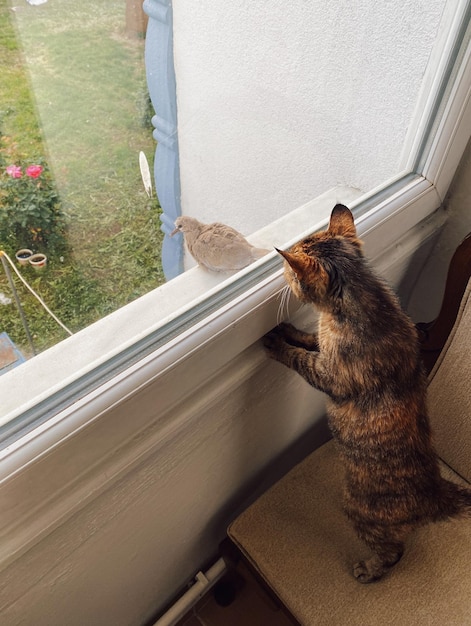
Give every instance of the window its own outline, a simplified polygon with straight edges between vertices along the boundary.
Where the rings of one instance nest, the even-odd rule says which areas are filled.
[[[279,262],[274,255],[235,276],[221,278],[192,269],[0,377],[0,404],[3,415],[12,418],[4,427],[4,447],[0,452],[0,501],[4,504],[0,518],[0,561],[10,613],[23,617],[54,599],[52,610],[70,615],[70,601],[77,603],[79,617],[88,609],[91,621],[115,608],[116,622],[145,623],[151,610],[174,595],[192,567],[196,569],[215,547],[215,528],[222,532],[224,512],[240,495],[242,481],[249,481],[274,457],[264,452],[267,439],[276,440],[272,453],[285,449],[290,434],[301,436],[316,409],[323,411],[322,400],[313,408],[311,396],[305,398],[301,427],[293,427],[286,437],[285,405],[280,406],[276,430],[263,391],[273,383],[271,367],[257,340],[276,323],[283,280]],[[470,84],[471,80],[470,50],[466,30],[469,19],[468,3],[453,4],[448,13],[449,28],[436,59],[436,71],[428,75],[416,121],[416,133],[410,135],[411,157],[403,174],[351,202],[371,259],[393,255],[406,244],[406,234],[425,230],[442,200],[471,132]],[[319,226],[337,199],[335,191],[325,193],[263,228],[270,241],[279,235],[287,244]],[[165,20],[166,6],[161,2],[150,2],[154,11],[149,20]],[[193,498],[204,476],[204,496]],[[246,391],[257,408],[250,412]],[[227,457],[232,455],[231,471],[227,471]],[[228,419],[221,409],[230,408]],[[189,516],[193,532],[188,533]],[[124,561],[129,567],[115,567]]]
[[[72,7],[69,2],[11,2],[3,3],[1,9],[6,37],[0,108],[0,192],[3,207],[0,216],[0,244],[12,260],[19,249],[46,254],[47,264],[42,271],[34,271],[29,263],[16,267],[66,326],[74,333],[164,282],[159,253],[162,236],[159,226],[160,211],[154,189],[149,199],[141,179],[139,160],[140,151],[152,162],[155,143],[152,137],[152,108],[147,89],[144,62],[145,15],[137,2],[91,2],[87,0]],[[52,320],[35,298],[28,292],[10,267],[21,300],[32,340],[27,342],[15,305],[2,307],[2,326],[29,357],[67,337],[67,332]],[[0,291],[12,295],[2,270]]]
[[[312,140],[303,141],[303,119],[314,120],[316,134],[322,132],[314,109],[299,108],[293,120],[285,83],[290,80],[290,93],[296,92],[296,72],[310,39],[307,25],[296,39],[296,23],[283,2],[266,19],[264,32],[256,40],[251,11],[264,12],[240,3],[225,11],[225,20],[198,42],[207,49],[193,48],[190,26],[203,34],[211,22],[210,5],[175,3],[173,17],[169,3],[148,0],[144,5],[150,19],[146,53],[150,90],[156,106],[156,169],[160,200],[164,209],[164,230],[167,236],[174,217],[167,207],[178,210],[178,175],[182,176],[181,199],[183,210],[194,209],[205,222],[220,218],[226,199],[230,200],[224,220],[252,235],[253,241],[267,247],[287,245],[323,224],[333,204],[340,199],[355,208],[363,234],[375,227],[380,246],[386,246],[439,207],[453,168],[448,146],[452,136],[455,162],[467,138],[467,2],[452,6],[438,1],[419,7],[413,2],[401,28],[393,29],[404,45],[397,51],[388,34],[394,15],[375,6],[378,30],[365,29],[376,47],[364,50],[358,37],[354,46],[364,65],[353,73],[347,53],[319,30],[318,39],[331,44],[335,68],[354,78],[347,88],[328,82],[332,69],[324,66],[323,79],[315,88],[324,92],[317,105],[326,104],[326,128],[338,135],[329,145],[324,136],[320,150],[313,150]],[[218,345],[218,338],[243,327],[246,334],[231,346],[218,347],[226,362],[276,323],[275,299],[282,283],[279,261],[275,252],[234,276],[222,276],[192,269],[136,299],[0,378],[4,444],[11,444],[34,427],[47,430],[67,412],[80,406],[105,386],[110,394],[123,393],[125,379],[131,385],[130,370],[143,377],[148,363],[153,376],[161,376],[187,354],[203,345]],[[379,90],[372,116],[363,98],[352,108],[359,91],[366,97],[373,88],[370,78],[363,86],[360,80],[372,63],[376,79],[383,78],[387,65],[375,62],[383,46],[398,84],[416,85],[398,94],[392,114],[407,100],[396,125],[388,126],[388,98]],[[246,27],[257,44],[246,58],[240,46],[228,49],[229,65],[222,64],[214,50],[218,28],[231,30],[238,10],[241,16],[235,34],[240,41]],[[356,28],[351,28],[352,7],[344,15],[331,8],[324,17],[333,29],[343,27],[353,42]],[[171,106],[172,94],[155,88],[157,77],[172,86],[170,34],[175,34],[176,106]],[[270,107],[265,118],[238,117],[243,103],[248,111],[252,97]],[[412,28],[427,40],[419,57],[404,49]],[[261,54],[281,41],[293,55],[270,61]],[[238,76],[241,101],[235,102],[228,91],[228,74]],[[303,169],[304,184],[295,195],[292,186],[282,184]],[[239,77],[240,66],[256,68],[248,88]],[[280,81],[268,94],[262,79],[271,71]],[[265,149],[276,155],[269,161],[283,164],[274,172],[263,163]],[[244,145],[265,129],[259,149],[244,150]],[[246,228],[239,209],[247,206],[255,219]],[[355,149],[362,155],[354,161],[365,167],[354,173],[349,169]],[[409,77],[401,75],[408,61],[418,61]],[[213,64],[197,72],[204,51]],[[285,38],[279,30],[288,16],[291,32]],[[286,154],[281,154],[291,132],[295,139]],[[324,166],[321,180],[313,184],[313,172]],[[178,144],[171,140],[178,111]],[[367,20],[364,12],[353,22],[357,29]],[[166,237],[164,245],[181,247],[181,242]],[[193,381],[209,373],[204,368],[192,374]],[[314,80],[310,57],[304,71]],[[258,166],[263,175],[261,184],[256,186]],[[253,204],[265,206],[264,210],[252,211]],[[395,64],[396,54],[403,54],[401,63]],[[370,129],[370,119],[382,122]],[[242,155],[248,159],[236,170]],[[348,149],[341,141],[349,134]],[[28,396],[22,394],[27,379]],[[340,175],[336,163],[344,164]],[[415,212],[406,210],[414,202]]]

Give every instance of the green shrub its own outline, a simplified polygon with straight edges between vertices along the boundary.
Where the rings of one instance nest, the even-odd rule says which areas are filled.
[[[49,253],[64,251],[66,247],[65,230],[65,222],[61,207],[60,199],[49,171],[45,163],[41,159],[35,163],[26,163],[3,165],[0,177],[0,242],[15,248],[29,248]]]

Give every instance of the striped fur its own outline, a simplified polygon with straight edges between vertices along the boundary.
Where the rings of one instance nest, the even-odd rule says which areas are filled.
[[[351,212],[341,204],[332,211],[329,228],[298,243],[287,252],[279,251],[285,259],[285,277],[292,291],[302,302],[313,304],[320,313],[318,334],[305,333],[288,324],[281,324],[266,336],[264,342],[269,355],[299,373],[312,385],[327,394],[329,423],[345,466],[344,510],[360,538],[372,549],[373,558],[354,564],[353,574],[361,583],[377,580],[401,558],[406,537],[418,526],[467,513],[471,508],[471,492],[441,478],[436,453],[433,447],[426,405],[426,379],[422,369],[415,326],[402,309],[392,290],[373,273],[363,255]]]

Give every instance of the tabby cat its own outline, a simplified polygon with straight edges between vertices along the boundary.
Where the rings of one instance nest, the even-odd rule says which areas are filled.
[[[336,205],[332,212],[328,229],[315,234],[296,244],[287,252],[279,251],[285,260],[285,276],[290,289],[301,302],[313,304],[320,312],[318,335],[305,333],[288,324],[281,324],[265,336],[264,341],[269,356],[295,370],[316,388],[327,394],[329,423],[345,467],[344,510],[359,536],[374,553],[370,559],[356,563],[352,572],[359,582],[366,583],[377,580],[399,561],[403,553],[405,539],[416,527],[471,511],[471,492],[440,477],[437,455],[432,444],[426,405],[426,379],[421,365],[416,327],[403,311],[391,289],[373,273],[363,255],[351,212],[344,205]]]

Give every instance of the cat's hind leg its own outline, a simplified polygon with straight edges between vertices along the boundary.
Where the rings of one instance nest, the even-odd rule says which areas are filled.
[[[357,527],[356,529],[359,536],[368,546],[372,550],[373,554],[371,558],[355,563],[353,569],[353,573],[356,579],[362,583],[370,583],[378,580],[394,566],[402,557],[404,550],[404,541],[411,531],[411,526],[397,528]]]
[[[369,559],[355,563],[353,569],[354,576],[360,583],[370,583],[378,580],[394,566],[400,559],[403,553],[404,548],[403,544],[391,545],[389,550],[388,548],[388,555],[380,554],[375,554]]]

